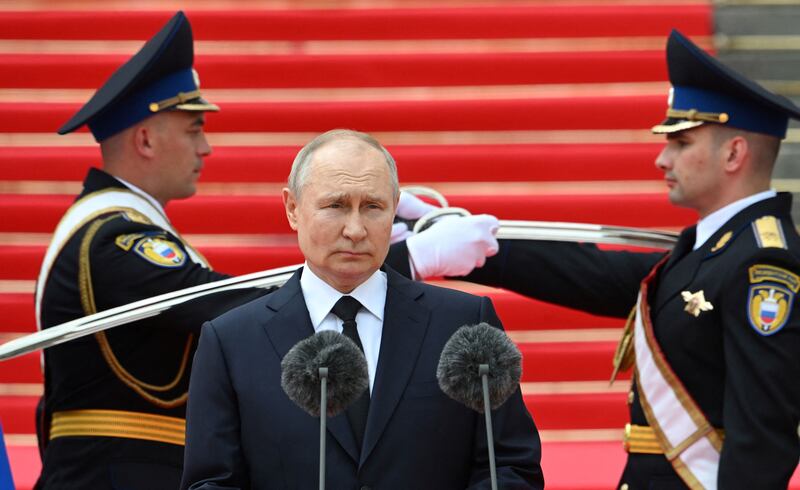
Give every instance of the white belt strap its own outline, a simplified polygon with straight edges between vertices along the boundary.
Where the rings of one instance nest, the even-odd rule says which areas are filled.
[[[35,308],[37,329],[41,330],[41,303],[45,285],[56,258],[69,239],[84,225],[98,216],[112,212],[127,211],[134,211],[146,217],[151,223],[168,231],[180,239],[180,236],[163,214],[145,198],[132,191],[120,188],[112,188],[99,191],[88,195],[75,202],[67,211],[56,228],[44,258],[36,284],[35,297]],[[204,267],[208,267],[206,260],[191,247],[184,243],[191,260]]]
[[[649,424],[653,428],[665,455],[680,476],[691,489],[717,489],[717,478],[722,440],[687,391],[667,362],[656,340],[647,302],[642,298],[646,298],[646,279],[639,294],[634,329],[634,340],[636,360],[636,379],[642,407]]]

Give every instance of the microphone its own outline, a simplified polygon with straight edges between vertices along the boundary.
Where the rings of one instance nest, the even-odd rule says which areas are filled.
[[[322,406],[320,388],[321,378],[319,368],[327,368],[327,416],[335,416],[342,412],[360,396],[370,386],[366,360],[363,354],[353,341],[338,332],[327,330],[318,333],[299,342],[287,352],[281,363],[282,372],[281,386],[290,399],[302,409],[314,417],[320,416]]]
[[[473,326],[461,326],[451,337],[444,346],[437,369],[437,377],[439,385],[443,392],[453,399],[480,413],[484,413],[485,417],[492,489],[497,489],[494,443],[492,431],[491,410],[499,407],[517,390],[521,378],[522,368],[521,364],[522,356],[518,348],[508,337],[505,332],[486,323],[481,323]]]
[[[289,398],[302,409],[314,417],[320,416],[320,445],[319,490],[325,490],[326,439],[326,416],[334,416],[342,412],[360,396],[369,386],[369,380],[367,362],[362,352],[352,340],[337,332],[328,330],[317,333],[299,342],[288,351],[281,362],[281,386]]]

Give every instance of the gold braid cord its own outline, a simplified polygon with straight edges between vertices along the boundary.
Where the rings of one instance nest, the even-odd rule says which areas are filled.
[[[173,399],[163,399],[148,392],[148,391],[165,392],[174,388],[184,376],[188,362],[191,348],[194,338],[194,334],[189,334],[179,369],[174,379],[166,385],[153,385],[138,379],[123,367],[114,353],[104,331],[94,334],[104,358],[115,375],[126,385],[150,403],[162,408],[173,408],[185,404],[188,397],[188,391]],[[90,315],[97,312],[91,280],[91,270],[89,256],[91,242],[101,226],[117,216],[113,216],[93,222],[88,229],[81,243],[79,259],[79,275],[78,279],[82,306],[85,314]]]

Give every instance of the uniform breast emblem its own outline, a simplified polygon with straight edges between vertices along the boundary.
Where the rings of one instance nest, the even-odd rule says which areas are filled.
[[[701,312],[713,310],[713,305],[705,299],[703,289],[695,293],[691,293],[690,291],[684,291],[681,293],[682,297],[686,303],[684,310],[695,317],[698,317]]]
[[[150,236],[141,239],[137,242],[133,249],[136,253],[146,260],[161,267],[176,268],[183,266],[186,260],[186,255],[179,245],[171,241],[161,237],[154,237]]]

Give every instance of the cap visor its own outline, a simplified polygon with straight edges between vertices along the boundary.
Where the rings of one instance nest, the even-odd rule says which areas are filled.
[[[668,118],[658,125],[652,127],[651,130],[653,134],[667,134],[674,133],[694,128],[703,125],[706,121],[693,121],[678,119]]]
[[[175,109],[179,110],[190,111],[194,111],[217,112],[221,109],[216,105],[209,102],[202,98],[197,98],[185,103],[176,105]]]

